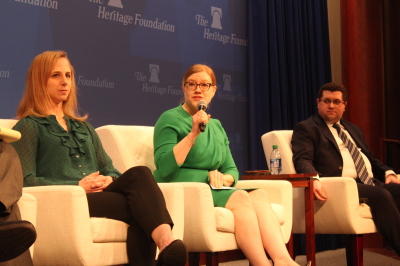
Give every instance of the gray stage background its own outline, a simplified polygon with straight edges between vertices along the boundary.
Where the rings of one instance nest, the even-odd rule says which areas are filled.
[[[13,118],[24,89],[25,76],[30,63],[34,56],[46,50],[63,50],[67,52],[76,71],[76,82],[79,89],[79,101],[82,113],[89,113],[89,122],[96,127],[109,124],[153,126],[162,112],[178,105],[182,98],[181,79],[185,69],[195,63],[204,63],[210,65],[216,72],[218,83],[218,91],[209,110],[213,117],[221,120],[229,136],[233,155],[240,171],[248,170],[247,95],[247,0],[67,0],[0,0],[0,118]]]

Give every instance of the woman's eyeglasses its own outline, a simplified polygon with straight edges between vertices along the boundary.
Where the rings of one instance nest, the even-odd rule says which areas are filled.
[[[209,83],[203,83],[197,84],[193,82],[186,82],[185,85],[188,90],[192,90],[193,91],[197,89],[198,86],[202,92],[207,91],[209,90],[211,86],[215,86],[213,84]]]

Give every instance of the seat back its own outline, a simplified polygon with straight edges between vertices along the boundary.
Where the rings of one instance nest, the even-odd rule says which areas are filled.
[[[18,120],[10,119],[0,119],[0,139],[4,140],[4,141],[9,143],[15,141],[19,140],[21,137],[21,136],[20,132],[16,131],[11,129],[15,124]]]
[[[134,126],[112,125],[107,125],[95,129],[100,138],[103,146],[108,155],[113,159],[113,165],[122,173],[134,166],[147,166],[151,171],[155,170],[153,147],[153,141],[154,127],[148,126]]]
[[[0,119],[0,127],[3,127],[8,129],[12,129],[12,127],[19,121],[15,119]]]
[[[277,145],[281,155],[282,163],[282,174],[294,174],[296,173],[292,159],[293,155],[291,147],[291,142],[293,130],[276,130],[276,131],[272,131],[265,134],[261,137],[263,147],[268,166],[269,164],[270,157],[272,150],[272,145]]]

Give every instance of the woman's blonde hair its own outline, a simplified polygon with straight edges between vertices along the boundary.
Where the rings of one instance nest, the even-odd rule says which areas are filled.
[[[75,76],[74,69],[69,60],[65,51],[47,51],[36,56],[33,60],[27,74],[25,92],[17,110],[17,118],[21,119],[29,115],[41,117],[49,116],[48,109],[51,102],[51,98],[46,89],[48,80],[55,65],[59,58],[64,58],[68,60],[71,71],[71,86],[69,95],[66,101],[63,102],[63,108],[64,114],[79,121],[83,121],[87,119],[87,115],[81,117],[78,112],[77,95],[77,90],[75,82]]]
[[[184,86],[188,78],[193,74],[200,72],[205,72],[211,77],[212,83],[212,84],[216,86],[216,77],[213,70],[208,66],[203,64],[196,64],[188,68],[183,77],[182,82],[182,86]]]

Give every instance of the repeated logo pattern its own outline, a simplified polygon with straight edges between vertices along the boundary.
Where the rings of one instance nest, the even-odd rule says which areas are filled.
[[[123,8],[123,6],[121,0],[109,0],[108,5],[111,6],[119,8]]]

